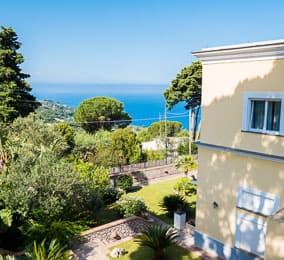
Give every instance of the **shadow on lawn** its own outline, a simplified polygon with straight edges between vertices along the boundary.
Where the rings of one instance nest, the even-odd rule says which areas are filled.
[[[189,251],[177,245],[173,245],[166,249],[165,250],[165,256],[164,260],[179,260],[183,259],[184,260],[189,259],[187,260],[193,259],[197,259],[192,257],[191,258]],[[154,252],[149,248],[140,246],[134,252],[130,253],[129,258],[132,260],[153,259]]]

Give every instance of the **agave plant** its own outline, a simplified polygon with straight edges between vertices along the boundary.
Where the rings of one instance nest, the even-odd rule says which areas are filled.
[[[172,245],[176,243],[175,241],[178,236],[178,233],[170,227],[165,227],[158,225],[151,225],[143,232],[142,233],[135,241],[136,242],[142,246],[151,248],[154,252],[154,254],[153,259],[157,260],[161,260],[165,258],[165,249]]]
[[[48,244],[47,244],[45,239],[40,243],[34,241],[33,249],[32,253],[28,254],[27,253],[28,259],[35,260],[65,260],[70,259],[70,255],[69,250],[66,250],[66,247],[61,245],[56,239],[50,240],[52,241]]]

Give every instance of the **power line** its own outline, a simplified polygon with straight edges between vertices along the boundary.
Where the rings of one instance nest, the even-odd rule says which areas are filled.
[[[148,121],[152,121],[162,119],[162,115],[161,117],[157,117],[141,118],[130,119],[120,120],[107,120],[99,121],[101,120],[91,121],[87,121],[75,122],[78,124],[85,124],[102,123],[112,123],[127,122],[131,122]],[[178,116],[169,116],[166,118],[167,120],[169,119],[182,118],[187,117],[187,115],[182,115]],[[12,123],[8,123],[0,122],[0,124],[10,125]],[[163,118],[165,119],[165,117]]]

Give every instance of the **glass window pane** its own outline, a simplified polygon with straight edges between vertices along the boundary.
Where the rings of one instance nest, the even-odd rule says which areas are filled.
[[[279,131],[280,125],[280,119],[281,105],[281,101],[268,101],[267,118],[266,130],[275,131]]]
[[[251,103],[251,109],[252,113],[251,122],[251,128],[256,129],[263,129],[264,123],[265,104],[265,101],[263,100],[252,100]]]

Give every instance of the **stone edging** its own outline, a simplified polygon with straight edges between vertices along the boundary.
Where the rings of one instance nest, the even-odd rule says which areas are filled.
[[[88,241],[99,241],[105,244],[129,237],[135,237],[145,230],[148,226],[154,224],[140,217],[134,216],[126,218],[111,222],[107,224],[96,227],[88,230],[81,233],[81,238],[82,238]],[[115,233],[119,237],[117,238],[112,237]]]
[[[117,220],[100,226],[92,228],[81,233],[81,236],[85,236],[90,234],[93,233],[109,228],[125,223],[138,219],[141,220],[143,219],[137,216],[132,216],[127,218]]]

